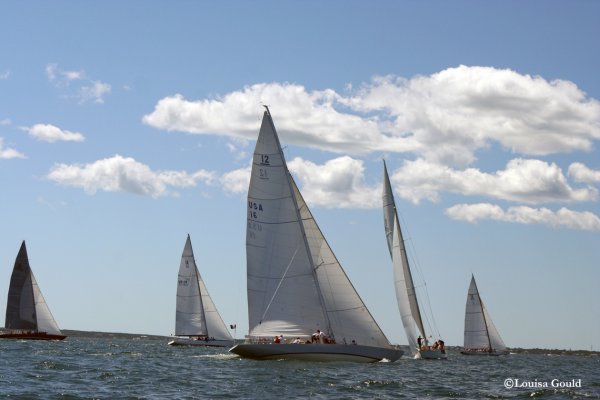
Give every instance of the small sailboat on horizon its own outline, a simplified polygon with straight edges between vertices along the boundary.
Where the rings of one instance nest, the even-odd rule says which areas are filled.
[[[383,208],[384,218],[384,225],[388,247],[392,259],[396,297],[402,321],[407,337],[411,353],[415,358],[426,359],[447,359],[444,343],[440,338],[433,346],[429,345],[421,314],[407,254],[388,173],[386,165],[384,160]]]
[[[394,361],[401,357],[402,351],[392,346],[372,316],[353,286],[323,235],[288,169],[269,109],[265,109],[254,153],[247,205],[247,231],[246,240],[249,331],[246,342],[235,346],[229,351],[242,357],[257,359],[291,359],[311,361],[340,361],[363,362]]]
[[[210,296],[197,268],[191,242],[190,235],[188,234],[182,255],[178,275],[178,282],[176,300],[176,313],[175,338],[167,344],[175,346],[194,346],[229,347],[234,344],[234,340],[217,310],[215,305]]]
[[[492,321],[490,316],[485,307],[479,293],[474,276],[472,276],[467,296],[465,315],[464,342],[464,349],[460,352],[465,355],[492,356],[507,355],[508,351],[505,344],[499,334]]]
[[[0,333],[0,339],[41,340],[61,340],[65,339],[49,309],[30,267],[25,241],[23,241],[15,261],[10,283],[7,302],[5,325],[6,331]]]

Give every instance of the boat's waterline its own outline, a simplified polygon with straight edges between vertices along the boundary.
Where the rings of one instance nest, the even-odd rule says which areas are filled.
[[[234,345],[234,340],[208,340],[192,338],[184,337],[177,337],[172,340],[168,342],[168,345],[175,346],[190,346],[213,347],[230,347]]]
[[[233,347],[229,351],[242,357],[261,360],[268,360],[285,359],[309,361],[328,362],[338,361],[347,362],[371,363],[381,361],[385,359],[392,362],[397,360],[403,355],[403,351],[398,349],[356,345],[330,344],[254,344],[244,343]]]

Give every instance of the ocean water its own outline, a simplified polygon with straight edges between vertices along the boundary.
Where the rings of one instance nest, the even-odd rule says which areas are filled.
[[[516,354],[503,357],[468,357],[450,352],[448,361],[413,360],[405,357],[394,363],[382,362],[371,364],[337,363],[312,363],[296,361],[258,361],[242,359],[228,353],[226,349],[171,347],[165,341],[153,339],[107,339],[69,338],[62,342],[0,341],[0,399],[279,399],[389,399],[408,398],[484,399],[525,398],[548,399],[577,399],[600,398],[600,357],[557,356]],[[521,387],[505,388],[505,382],[514,384]]]

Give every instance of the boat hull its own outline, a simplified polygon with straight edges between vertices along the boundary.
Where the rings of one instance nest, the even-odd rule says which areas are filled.
[[[443,352],[439,350],[419,350],[416,354],[414,358],[417,359],[427,359],[431,360],[436,359],[447,359],[447,353]]]
[[[234,345],[234,340],[217,340],[219,339],[208,340],[192,338],[184,337],[177,337],[167,343],[168,345],[175,346],[189,346],[212,347],[230,347]]]
[[[50,334],[43,332],[31,332],[27,333],[21,332],[10,332],[6,333],[0,333],[0,339],[25,340],[54,340],[58,341],[63,340],[68,336]]]
[[[397,360],[402,356],[403,351],[391,348],[386,348],[356,345],[326,344],[259,344],[243,343],[233,347],[229,351],[242,357],[260,360],[272,360],[285,359],[326,362],[337,361],[368,363],[377,362],[385,359],[392,362]]]

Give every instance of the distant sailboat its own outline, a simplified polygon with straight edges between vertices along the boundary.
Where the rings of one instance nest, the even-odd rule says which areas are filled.
[[[6,331],[0,334],[0,339],[50,340],[62,340],[67,337],[62,334],[47,305],[31,269],[29,263],[25,242],[23,241],[15,261],[10,283],[7,302],[5,325]]]
[[[328,244],[288,170],[283,152],[268,108],[264,114],[254,153],[248,197],[246,249],[247,259],[247,284],[249,315],[249,334],[245,343],[236,345],[229,351],[244,357],[259,359],[297,359],[315,361],[335,361],[376,362],[384,359],[396,361],[403,351],[393,348],[357,293]]]
[[[430,346],[427,340],[427,336],[422,319],[408,258],[393,196],[386,165],[384,160],[383,210],[384,214],[384,225],[388,246],[393,264],[395,289],[399,309],[411,352],[416,358],[431,359],[443,359],[447,358],[443,342],[438,342],[438,346]],[[422,341],[420,346],[417,334],[421,337]]]
[[[494,325],[480,297],[474,276],[472,276],[467,296],[465,316],[464,345],[464,349],[460,352],[465,355],[488,355],[495,356],[508,354],[506,347]]]
[[[233,345],[234,340],[220,316],[197,269],[193,252],[190,236],[188,235],[182,255],[178,276],[178,281],[176,301],[176,321],[175,332],[176,338],[167,344],[171,345],[229,347]]]

